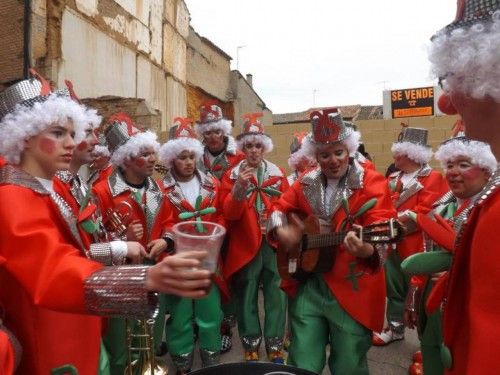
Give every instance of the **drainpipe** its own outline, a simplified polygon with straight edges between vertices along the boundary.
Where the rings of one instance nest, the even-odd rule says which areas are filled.
[[[23,76],[25,79],[29,77],[29,70],[31,67],[31,53],[30,49],[31,35],[31,0],[24,0],[24,28],[23,33],[24,31],[23,40]]]

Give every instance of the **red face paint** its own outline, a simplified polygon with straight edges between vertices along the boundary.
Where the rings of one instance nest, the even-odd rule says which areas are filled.
[[[53,139],[46,137],[42,137],[39,142],[39,147],[42,152],[48,155],[52,155],[54,153],[56,146],[55,142]]]
[[[85,151],[88,147],[88,143],[86,141],[82,141],[79,145],[78,143],[77,149],[80,151]]]
[[[145,158],[139,157],[141,158],[137,158],[135,161],[136,166],[141,168],[145,166],[146,162],[144,159]]]
[[[462,171],[462,173],[461,173],[464,179],[469,180],[474,180],[478,178],[481,174],[482,173],[482,169],[480,167],[476,166],[475,166]]]

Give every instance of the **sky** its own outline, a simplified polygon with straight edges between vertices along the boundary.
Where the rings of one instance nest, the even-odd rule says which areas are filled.
[[[253,74],[254,89],[274,113],[299,112],[312,107],[321,107],[360,104],[365,105],[382,105],[382,90],[412,88],[433,85],[427,54],[429,39],[434,33],[454,19],[456,8],[456,0],[311,0],[185,0],[191,16],[191,24],[199,35],[206,37],[232,57],[231,69],[238,68],[243,75]]]

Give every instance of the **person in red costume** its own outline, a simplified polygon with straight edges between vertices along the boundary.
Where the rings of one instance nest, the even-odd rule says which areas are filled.
[[[258,308],[258,294],[260,282],[263,286],[265,316],[263,333],[267,355],[272,362],[284,363],[283,343],[286,315],[286,296],[279,286],[280,282],[275,254],[265,238],[265,228],[272,202],[289,187],[283,169],[265,159],[264,154],[272,151],[273,145],[271,138],[264,133],[263,125],[259,120],[263,113],[245,114],[245,120],[242,133],[237,137],[237,147],[245,153],[246,158],[225,174],[222,181],[222,196],[224,200],[223,212],[229,228],[229,239],[228,250],[224,263],[223,275],[231,284],[231,293],[237,312],[239,334],[245,353],[245,361],[258,361],[258,352],[262,339],[262,329],[260,323]]]
[[[497,168],[483,190],[457,236],[443,311],[443,333],[444,343],[441,349],[441,356],[445,360],[446,374],[498,374],[498,354],[500,350],[500,290],[497,283],[500,278],[499,254],[500,232],[496,229],[500,218],[500,175]],[[433,36],[429,56],[434,74],[439,78],[452,103],[464,121],[466,136],[489,144],[497,160],[500,156],[500,133],[498,129],[500,114],[500,56],[499,52],[500,38],[500,2],[488,0],[458,0],[456,20]]]
[[[28,79],[17,83],[0,93],[0,152],[9,164],[0,169],[0,239],[0,259],[6,260],[0,269],[0,304],[5,312],[3,322],[19,340],[25,354],[17,370],[19,374],[47,375],[54,368],[71,364],[83,375],[97,374],[101,334],[101,315],[144,317],[153,316],[157,308],[156,291],[179,294],[192,297],[205,295],[203,288],[210,284],[209,272],[198,271],[187,274],[184,267],[199,266],[202,253],[188,255],[199,259],[172,258],[152,267],[140,266],[105,267],[101,264],[86,258],[86,253],[76,228],[76,220],[70,208],[52,188],[52,179],[57,170],[68,170],[75,144],[83,141],[85,128],[89,121],[84,107],[57,92],[53,93],[48,82],[36,74],[37,79]]]
[[[93,159],[92,163],[89,166],[90,174],[87,180],[87,184],[91,186],[95,185],[101,181],[106,180],[110,176],[113,171],[113,166],[110,162],[110,153],[106,143],[105,137],[101,134],[97,137],[99,143],[95,145],[92,153]]]
[[[98,143],[95,130],[100,124],[102,119],[94,109],[86,109],[89,123],[85,129],[85,138],[75,147],[68,170],[58,171],[53,180],[53,190],[60,195],[71,208],[77,220],[78,230],[84,246],[88,251],[88,257],[105,265],[120,265],[126,261],[136,264],[140,263],[145,253],[143,246],[134,240],[128,242],[117,240],[109,242],[113,234],[107,233],[102,224],[102,219],[96,205],[92,203],[90,187],[82,179],[78,173],[83,166],[92,163],[95,158],[94,150]],[[66,81],[71,93],[71,98],[78,103],[80,102],[73,90],[72,83]]]
[[[385,264],[387,295],[387,321],[389,326],[382,331],[373,334],[373,345],[382,346],[404,338],[404,326],[403,322],[404,304],[408,290],[409,278],[403,274],[400,265],[403,260],[413,254],[424,251],[423,235],[408,215],[409,210],[422,214],[427,214],[430,210],[433,203],[447,191],[447,184],[440,172],[435,171],[427,164],[432,156],[432,149],[427,144],[427,129],[404,127],[397,142],[393,144],[392,149],[395,165],[399,171],[391,174],[388,179],[389,186],[393,203],[398,212],[398,218],[406,227],[406,234],[404,239],[396,245],[394,250],[389,255]]]
[[[222,109],[218,106],[216,101],[209,100],[200,105],[200,120],[195,125],[195,129],[198,135],[202,140],[204,147],[204,152],[200,163],[198,169],[204,173],[214,175],[220,182],[226,171],[232,168],[245,158],[244,153],[237,149],[235,139],[231,136],[232,126],[232,122],[223,117]],[[231,300],[223,304],[224,318],[221,325],[222,342],[221,347],[221,353],[225,353],[231,350],[232,344],[232,329],[236,324],[236,320],[233,301]],[[226,251],[226,242],[221,252],[224,258]]]
[[[170,250],[174,251],[174,241],[175,237],[171,231],[174,225],[184,220],[210,222],[225,225],[223,217],[219,191],[220,183],[213,175],[203,173],[196,167],[203,154],[203,146],[190,125],[192,120],[178,117],[174,121],[174,126],[170,127],[169,141],[160,147],[159,156],[160,163],[169,169],[162,179],[158,182],[165,194],[164,205],[168,206],[169,218],[166,223],[167,231],[171,232]],[[188,373],[192,369],[194,349],[197,340],[199,348],[202,367],[217,365],[220,361],[221,341],[220,325],[222,320],[221,300],[228,300],[228,289],[221,275],[221,265],[219,261],[214,273],[214,283],[206,297],[195,301],[191,299],[174,296],[166,296],[170,316],[166,325],[166,339],[169,352],[179,375]],[[198,329],[197,337],[194,335],[193,321]],[[203,225],[199,223],[198,230],[203,231]]]
[[[304,139],[307,135],[306,131],[302,132],[294,133],[293,139],[290,145],[290,155],[288,159],[288,164],[292,172],[287,178],[287,180],[290,186],[306,171],[311,168],[315,167],[317,163],[315,159],[301,152],[301,147]]]
[[[167,207],[163,205],[163,194],[160,188],[152,176],[157,159],[157,153],[159,146],[156,134],[150,131],[140,131],[129,117],[122,113],[110,117],[107,127],[104,132],[108,146],[111,152],[111,162],[114,166],[114,170],[107,180],[102,181],[93,187],[93,196],[106,221],[107,212],[114,210],[121,211],[126,217],[127,230],[116,238],[125,241],[138,241],[146,250],[148,261],[155,262],[156,254],[167,250],[167,242],[164,237],[166,228],[165,223],[168,217]],[[124,319],[114,319],[110,321],[105,343],[110,355],[111,366],[113,373],[123,373],[127,358],[127,348],[125,338],[126,328]],[[161,350],[161,341],[163,334],[165,314],[165,307],[164,298],[160,299],[160,311],[154,325],[154,345],[157,350]]]
[[[440,352],[442,343],[441,317],[440,305],[443,299],[443,285],[447,283],[449,265],[452,258],[453,241],[463,222],[466,218],[471,208],[491,176],[497,168],[497,161],[491,151],[490,146],[484,143],[466,138],[462,134],[444,142],[435,153],[435,158],[440,161],[450,190],[434,204],[428,220],[419,215],[414,216],[417,223],[427,235],[426,242],[426,251],[409,258],[401,264],[403,271],[411,270],[412,264],[419,267],[413,267],[419,271],[411,280],[405,308],[405,323],[409,328],[417,327],[421,344],[421,354],[415,353],[414,358],[420,357],[421,361],[415,361],[409,368],[409,375],[419,375],[423,372],[427,375],[440,375],[444,373],[443,363]],[[436,217],[445,219],[434,223],[439,225],[431,225]],[[451,239],[446,241],[446,235]]]
[[[374,246],[359,239],[352,230],[352,225],[366,225],[396,217],[385,178],[377,172],[362,166],[354,157],[359,145],[360,134],[347,126],[335,108],[311,113],[312,134],[307,136],[302,147],[307,155],[315,157],[319,166],[303,174],[273,205],[267,228],[268,237],[272,243],[278,242],[282,248],[294,248],[302,241],[301,221],[289,213],[297,213],[306,217],[315,216],[322,234],[349,230],[344,242],[335,247],[335,259],[331,269],[323,273],[311,273],[304,281],[283,280],[282,287],[289,296],[289,318],[292,335],[289,350],[288,364],[322,374],[326,361],[325,348],[330,343],[331,353],[327,363],[333,374],[368,374],[367,353],[371,345],[371,330],[381,330],[384,321],[385,291],[383,264],[388,247],[384,244]]]

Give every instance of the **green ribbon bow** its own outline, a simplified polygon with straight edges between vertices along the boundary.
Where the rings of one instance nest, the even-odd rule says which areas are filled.
[[[178,215],[180,220],[185,220],[195,218],[196,224],[196,228],[199,233],[202,233],[206,231],[205,227],[201,223],[201,216],[217,212],[215,207],[208,207],[200,210],[201,204],[203,199],[201,195],[199,195],[196,200],[195,205],[195,211],[189,212],[183,212]]]
[[[253,185],[248,188],[247,192],[247,196],[251,195],[254,192],[256,192],[255,202],[255,206],[256,210],[260,213],[264,208],[263,200],[261,194],[262,192],[270,196],[280,196],[282,193],[278,190],[274,188],[269,186],[265,187],[262,187],[264,176],[264,169],[260,165],[257,170],[257,186]]]
[[[347,224],[352,224],[356,218],[361,216],[376,205],[378,201],[377,198],[373,198],[364,203],[357,212],[353,215],[350,214],[349,204],[347,199],[345,196],[342,200],[342,205],[343,209],[346,214],[346,218],[343,221],[340,227],[341,231],[345,230]]]

